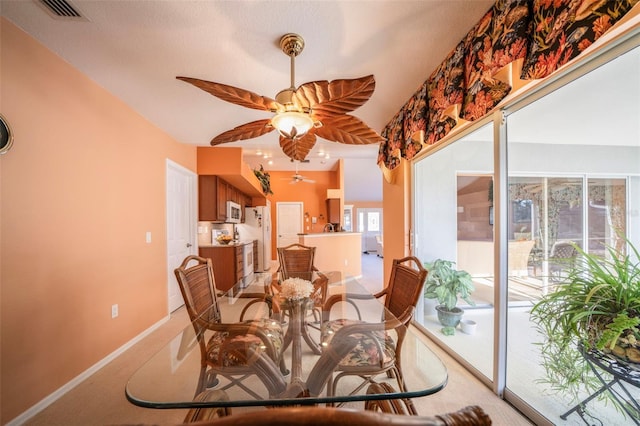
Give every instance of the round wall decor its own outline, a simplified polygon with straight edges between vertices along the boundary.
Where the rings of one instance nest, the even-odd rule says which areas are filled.
[[[10,128],[7,122],[4,117],[0,114],[0,154],[6,153],[12,146],[13,140],[13,136]]]

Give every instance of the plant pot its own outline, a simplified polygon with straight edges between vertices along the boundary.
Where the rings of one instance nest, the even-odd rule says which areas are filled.
[[[473,335],[475,332],[477,327],[477,323],[476,322],[472,320],[465,319],[460,321],[460,327],[463,333],[470,335]]]
[[[438,319],[443,326],[451,327],[455,327],[459,324],[461,319],[464,312],[461,308],[455,307],[451,310],[449,310],[443,305],[437,305],[436,308]]]

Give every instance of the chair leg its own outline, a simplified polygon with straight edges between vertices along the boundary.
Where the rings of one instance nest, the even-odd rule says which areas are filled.
[[[407,392],[407,390],[403,375],[402,374],[400,366],[397,364],[389,371],[393,371],[393,375],[394,375],[398,383],[399,389],[404,392]],[[406,403],[405,404],[408,412],[412,415],[418,415],[417,411],[411,399],[407,399],[402,400]]]
[[[224,417],[232,414],[232,409],[228,407],[220,407],[216,408],[212,407],[197,407],[189,410],[183,421],[185,423],[189,423],[205,421],[209,421],[218,418]],[[207,390],[195,396],[194,401],[200,402],[209,401],[229,401],[228,395],[224,391],[216,390]]]
[[[212,372],[213,371],[209,370],[206,375],[206,388],[211,388],[217,386],[219,382],[219,379],[217,378],[217,374]]]
[[[281,355],[279,363],[279,368],[284,377],[290,374],[290,370],[287,369],[284,359]]]
[[[201,366],[198,382],[195,394],[196,397],[203,392],[208,388],[216,386],[219,382],[216,376],[216,374],[211,372],[211,370],[207,370],[207,364]]]

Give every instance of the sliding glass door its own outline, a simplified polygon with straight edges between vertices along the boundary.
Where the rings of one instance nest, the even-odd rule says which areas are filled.
[[[562,418],[577,402],[561,389],[553,389],[541,364],[539,345],[542,339],[530,317],[531,307],[566,277],[567,270],[579,256],[576,246],[588,253],[604,255],[608,247],[621,254],[627,251],[626,240],[640,248],[640,64],[639,34],[637,35],[613,53],[604,54],[495,114],[496,120],[481,123],[414,163],[414,253],[425,263],[439,258],[456,261],[456,268],[468,271],[473,277],[475,307],[460,301],[465,317],[478,323],[474,334],[465,334],[458,328],[453,335],[445,335],[427,300],[423,300],[417,320],[427,333],[492,387],[538,423],[577,424],[582,420],[573,412]],[[605,424],[625,424],[629,421],[610,403],[606,404],[596,398],[586,406],[588,412]],[[590,395],[585,386],[579,397]],[[493,252],[499,242],[500,252]],[[494,165],[494,158],[503,162]]]
[[[427,299],[420,306],[415,320],[426,329],[433,338],[452,348],[470,368],[475,370],[487,380],[493,377],[493,361],[494,319],[493,310],[495,289],[493,277],[494,260],[493,255],[492,192],[493,178],[493,156],[492,123],[488,123],[449,146],[416,163],[414,169],[415,192],[414,197],[415,226],[414,235],[414,253],[424,262],[433,262],[436,258],[455,262],[455,267],[469,272],[473,278],[474,291],[471,296],[474,306],[460,300],[458,306],[464,310],[463,320],[476,322],[474,334],[463,333],[459,328],[452,334],[444,334],[435,310],[435,301]]]
[[[566,272],[580,257],[575,245],[588,253],[604,255],[608,247],[620,253],[626,253],[626,238],[636,244],[640,243],[638,210],[640,206],[640,193],[636,190],[640,172],[640,78],[640,48],[636,48],[508,115],[506,123],[508,178],[508,201],[509,291],[526,291],[532,294],[532,303],[544,293],[555,291],[554,286],[566,277]],[[529,316],[530,307],[509,307],[507,314],[507,389],[554,423],[565,422],[562,418],[578,401],[571,398],[566,390],[553,388],[548,381],[549,375],[540,364],[539,344],[545,342],[545,336],[537,334]],[[605,424],[624,424],[628,421],[610,403],[606,404],[597,398],[585,406],[587,413]],[[585,386],[579,397],[586,398],[590,393]],[[516,244],[522,248],[521,252],[511,251]]]

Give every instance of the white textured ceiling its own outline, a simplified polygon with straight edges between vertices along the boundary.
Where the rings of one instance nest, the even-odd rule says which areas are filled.
[[[271,97],[290,84],[290,61],[277,45],[281,36],[292,31],[305,39],[305,49],[296,59],[296,86],[308,81],[358,77],[374,74],[377,87],[370,101],[352,113],[379,132],[417,88],[490,7],[494,0],[387,0],[314,1],[114,0],[69,0],[87,18],[83,20],[54,19],[39,4],[39,0],[1,0],[1,14],[180,142],[205,146],[219,133],[253,120],[268,118],[269,114],[227,103],[175,78],[180,75],[228,84]],[[337,158],[344,158],[347,169],[347,199],[381,198],[381,186],[372,185],[380,195],[367,195],[368,188],[349,188],[349,178],[368,172],[356,170],[363,162],[354,160],[369,159],[376,169],[377,145],[349,146],[319,139],[309,158],[310,162],[299,166],[300,171],[330,169]],[[270,156],[275,163],[267,170],[293,170],[293,165],[282,155],[276,134],[270,133],[259,138],[227,144],[243,147],[247,163],[253,167],[266,162],[257,152]],[[329,160],[321,161],[320,152],[329,155]]]

